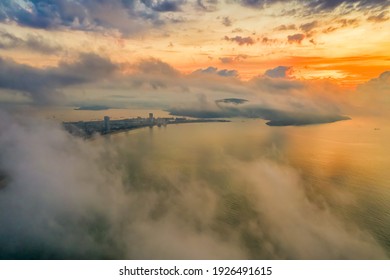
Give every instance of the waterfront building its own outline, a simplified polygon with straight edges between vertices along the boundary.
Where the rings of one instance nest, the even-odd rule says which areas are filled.
[[[105,133],[109,133],[110,131],[110,117],[108,116],[104,116],[104,131]]]
[[[154,117],[153,113],[149,113],[149,119],[148,119],[150,124],[153,124],[154,122]]]

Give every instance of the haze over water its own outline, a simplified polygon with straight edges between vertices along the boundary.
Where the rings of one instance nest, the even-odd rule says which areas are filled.
[[[120,134],[109,140],[124,147],[124,154],[129,153],[129,157],[140,158],[148,163],[148,171],[141,172],[157,192],[178,192],[178,197],[186,196],[186,192],[198,191],[205,192],[211,191],[216,197],[212,203],[206,199],[193,208],[194,213],[187,213],[186,223],[192,224],[194,232],[211,231],[215,234],[221,233],[225,236],[235,236],[238,247],[251,258],[388,258],[390,250],[389,236],[390,226],[390,192],[389,188],[390,176],[387,171],[390,166],[389,151],[385,144],[389,136],[389,125],[378,121],[359,119],[320,126],[290,127],[277,128],[269,127],[257,120],[239,120],[226,124],[196,124],[141,131],[134,135]],[[156,209],[157,213],[180,204],[180,198],[173,198],[167,195]],[[139,181],[139,170],[133,173],[134,165],[129,165],[129,177]],[[214,207],[212,213],[207,213],[205,219],[198,212]],[[170,180],[173,171],[176,177],[172,183],[151,182]],[[140,149],[147,156],[139,154]],[[365,247],[364,242],[372,243]]]
[[[0,197],[2,228],[0,235],[3,245],[1,258],[61,258],[210,259],[240,258],[249,259],[375,259],[389,258],[390,175],[387,171],[390,166],[388,140],[390,128],[387,122],[378,117],[362,117],[330,124],[286,127],[269,127],[260,119],[234,119],[229,123],[184,124],[140,129],[100,137],[87,141],[70,136],[52,121],[14,121],[11,116],[4,115],[13,126],[3,145],[17,139],[3,155],[3,172],[9,177]],[[89,120],[94,111],[84,116]],[[13,215],[6,214],[13,208]],[[68,110],[65,115],[74,113]],[[31,187],[26,189],[25,182]]]

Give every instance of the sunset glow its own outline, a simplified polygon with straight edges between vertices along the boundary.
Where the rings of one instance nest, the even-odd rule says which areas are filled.
[[[48,15],[40,23],[38,18],[39,8],[32,2],[22,0],[7,4],[1,4],[3,22],[0,26],[0,38],[2,57],[12,59],[16,62],[39,67],[56,65],[59,61],[71,59],[81,52],[92,52],[109,58],[117,63],[126,64],[133,64],[142,59],[156,58],[167,63],[183,73],[190,73],[200,68],[213,67],[237,70],[240,79],[247,80],[262,74],[268,69],[282,65],[291,67],[296,79],[331,79],[340,84],[357,85],[377,76],[390,67],[390,25],[387,1],[377,5],[359,5],[351,1],[340,2],[333,7],[327,7],[326,2],[319,1],[317,6],[298,1],[280,2],[274,1],[174,1],[164,9],[161,1],[150,2],[150,6],[144,2],[135,2],[129,10],[122,9],[119,1],[103,2],[92,10],[68,15],[70,11],[65,10],[62,18],[57,15]],[[62,1],[72,7],[77,4],[70,1]],[[46,49],[33,49],[40,45],[45,45]],[[82,1],[76,6],[81,10]]]

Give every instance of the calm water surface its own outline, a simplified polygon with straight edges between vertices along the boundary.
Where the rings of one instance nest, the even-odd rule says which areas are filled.
[[[290,184],[298,185],[297,192],[303,191],[304,198],[297,198],[291,205],[296,208],[303,207],[299,199],[311,202],[309,206],[298,211],[311,211],[312,207],[325,211],[348,228],[356,229],[370,236],[390,255],[390,147],[387,143],[390,139],[390,127],[387,122],[376,119],[364,119],[354,118],[353,120],[321,125],[294,127],[269,127],[261,120],[235,120],[230,123],[220,123],[173,125],[163,128],[143,129],[111,136],[104,140],[119,147],[127,161],[131,181],[146,188],[151,186],[156,189],[170,188],[169,182],[158,181],[158,177],[170,176],[174,173],[179,183],[173,187],[178,188],[194,181],[206,185],[224,199],[217,215],[221,232],[241,228],[248,246],[255,248],[252,253],[253,257],[268,257],[261,244],[264,240],[253,236],[247,230],[253,220],[260,224],[259,228],[264,228],[267,218],[267,208],[257,208],[256,204],[262,204],[262,198],[276,199],[271,203],[290,203],[290,198],[277,199],[278,192],[269,194],[263,191],[254,202],[249,194],[254,190],[247,187],[270,189],[280,188],[280,198],[285,194],[290,195],[290,190],[282,190]],[[320,225],[321,213],[307,218],[311,224],[308,231]],[[280,257],[295,258],[298,256],[286,254]],[[293,231],[282,224],[280,230]],[[298,227],[302,219],[296,219]],[[149,166],[147,170],[142,169],[145,165]],[[321,258],[320,254],[312,257]],[[291,201],[295,199],[292,194]],[[310,254],[304,256],[311,258]]]

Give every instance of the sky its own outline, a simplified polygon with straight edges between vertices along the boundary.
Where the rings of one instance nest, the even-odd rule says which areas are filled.
[[[341,84],[354,85],[374,77],[388,69],[390,64],[388,51],[390,47],[389,0],[339,1],[318,0],[314,1],[199,0],[195,1],[139,0],[92,1],[84,0],[53,0],[49,1],[7,0],[0,3],[0,45],[2,57],[35,67],[55,66],[60,61],[74,58],[81,52],[98,54],[120,64],[133,64],[142,59],[155,58],[167,63],[182,73],[190,73],[200,68],[214,67],[236,70],[241,79],[247,80],[277,66],[289,67],[291,76],[300,79],[332,79]],[[124,66],[123,72],[131,66]]]
[[[313,111],[319,107],[337,108],[328,113],[341,112],[345,94],[339,94],[358,91],[374,81],[382,80],[384,84],[381,88],[387,91],[390,65],[390,16],[388,0],[331,0],[300,1],[234,0],[117,0],[111,1],[67,0],[34,1],[26,0],[7,0],[0,3],[0,106],[10,106],[14,104],[79,106],[86,105],[106,105],[112,107],[155,107],[177,111],[177,107],[189,107],[195,104],[211,103],[221,98],[243,98],[267,108],[274,106],[275,100],[266,95],[288,91],[290,103],[287,107],[282,105],[284,111],[295,111],[298,104]],[[296,93],[304,88],[306,93]],[[282,103],[289,102],[285,97]]]

